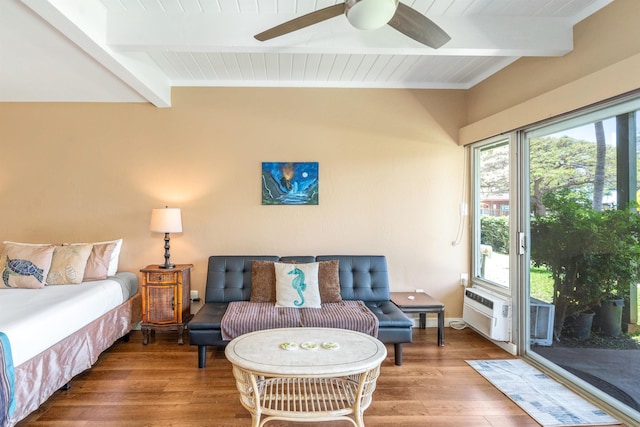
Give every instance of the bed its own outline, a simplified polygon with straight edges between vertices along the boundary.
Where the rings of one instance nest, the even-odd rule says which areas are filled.
[[[136,274],[127,272],[119,272],[102,279],[94,279],[72,284],[56,283],[55,287],[47,285],[37,289],[20,288],[0,289],[0,427],[13,426],[35,410],[55,392],[69,383],[74,376],[91,367],[97,360],[100,354],[133,329],[141,319],[141,298]]]
[[[13,400],[15,407],[5,425],[12,426],[36,409],[56,391],[65,385],[77,374],[91,367],[102,352],[108,348],[118,339],[124,336],[141,320],[141,299],[138,289],[137,277],[131,273],[119,273],[104,280],[83,283],[79,285],[66,285],[47,287],[41,290],[15,289],[0,291],[0,329],[9,339],[14,369],[14,381]],[[23,316],[27,309],[30,316]]]

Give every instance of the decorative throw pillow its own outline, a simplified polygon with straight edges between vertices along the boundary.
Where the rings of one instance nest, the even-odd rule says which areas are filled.
[[[274,262],[272,261],[262,261],[254,260],[252,263],[251,289],[250,302],[276,302],[276,282]]]
[[[46,279],[51,265],[54,245],[25,245],[6,242],[4,251],[2,256],[4,265],[2,269],[2,279],[0,286],[11,288],[29,288],[36,289],[44,287],[46,283]]]
[[[108,245],[115,242],[115,246],[110,256],[108,267],[107,275],[112,276],[116,274],[118,270],[119,259],[119,255],[120,255],[123,242],[123,239],[115,239],[117,240],[98,242],[93,243],[93,245]]]
[[[339,272],[339,260],[331,260],[329,261],[323,261],[319,263],[318,277],[320,297],[322,303],[333,302],[340,302],[342,301],[340,289]]]
[[[6,266],[6,256],[4,252],[7,245],[27,246],[34,247],[47,247],[53,245],[48,243],[44,244],[40,244],[28,243],[8,241],[3,241],[3,246],[4,244],[3,250],[0,254],[0,276],[4,270]]]
[[[276,306],[286,307],[311,308],[321,308],[321,303],[318,282],[318,277],[319,263],[292,264],[286,263],[274,263],[276,282]]]
[[[109,266],[112,254],[116,248],[116,242],[111,243],[97,244],[92,244],[92,250],[87,262],[84,273],[84,281],[93,281],[106,279],[109,274]]]
[[[110,252],[107,268],[107,276],[112,276],[116,274],[118,270],[119,258],[123,242],[123,239],[118,239],[114,240],[106,241],[87,243],[65,243],[65,245],[83,245],[88,244],[101,246],[104,245],[108,246],[114,244],[115,244],[113,251]],[[103,249],[99,249],[99,253],[103,251]]]
[[[47,279],[47,285],[76,284],[82,283],[87,262],[92,251],[93,245],[89,244],[85,245],[79,245],[55,246],[53,254],[51,266]]]

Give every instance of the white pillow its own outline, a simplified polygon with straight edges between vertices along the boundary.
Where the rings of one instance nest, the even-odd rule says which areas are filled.
[[[281,307],[314,308],[321,308],[321,303],[318,280],[318,275],[319,263],[314,263],[295,264],[283,263],[274,263],[276,279],[276,306]]]

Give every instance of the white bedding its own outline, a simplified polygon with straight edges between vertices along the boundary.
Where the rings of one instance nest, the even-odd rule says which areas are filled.
[[[117,306],[124,301],[122,286],[115,280],[108,279],[73,285],[46,286],[42,289],[0,289],[0,330],[8,336],[11,344],[14,366],[18,366]]]

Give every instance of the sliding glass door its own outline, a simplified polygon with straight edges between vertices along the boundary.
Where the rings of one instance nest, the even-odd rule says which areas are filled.
[[[640,361],[640,329],[638,325],[638,285],[640,278],[640,195],[638,178],[640,99],[636,97],[606,105],[478,143],[471,147],[473,172],[472,284],[512,297],[512,343],[520,354],[548,368],[632,419],[640,421],[640,382],[636,379]]]
[[[604,399],[640,411],[640,383],[631,377],[640,360],[640,345],[633,333],[638,316],[637,287],[640,277],[640,217],[636,203],[638,191],[637,162],[639,102],[629,102],[588,113],[525,132],[523,141],[528,159],[528,172],[527,176],[529,233],[529,307],[527,311],[530,335],[528,352],[545,363],[559,367],[586,384]]]

